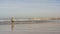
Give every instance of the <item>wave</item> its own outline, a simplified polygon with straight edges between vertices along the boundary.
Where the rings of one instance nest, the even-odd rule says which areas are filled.
[[[39,20],[27,19],[14,19],[14,21],[51,21],[49,20]],[[12,21],[9,19],[7,20],[0,20],[0,22],[3,21]]]
[[[14,21],[30,21],[30,19],[14,19]],[[0,20],[1,21],[12,21],[10,20]]]

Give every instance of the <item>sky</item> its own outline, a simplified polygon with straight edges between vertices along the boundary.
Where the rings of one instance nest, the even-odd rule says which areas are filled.
[[[60,0],[0,0],[0,18],[8,18],[14,16],[16,18],[34,18],[47,17],[60,17]]]

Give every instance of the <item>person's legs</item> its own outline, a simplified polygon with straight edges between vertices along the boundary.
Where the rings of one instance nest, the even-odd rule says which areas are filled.
[[[14,22],[12,22],[11,27],[12,32],[14,29]]]

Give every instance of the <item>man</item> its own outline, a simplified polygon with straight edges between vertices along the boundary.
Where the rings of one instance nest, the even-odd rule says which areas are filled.
[[[13,32],[14,28],[14,21],[12,16],[11,21],[11,29]]]

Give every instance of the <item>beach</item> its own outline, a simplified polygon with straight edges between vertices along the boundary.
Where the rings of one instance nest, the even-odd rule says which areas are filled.
[[[60,20],[56,20],[58,21],[50,22],[39,23],[31,24],[15,24],[14,27],[14,31],[11,31],[11,25],[0,25],[0,34],[60,34]]]

